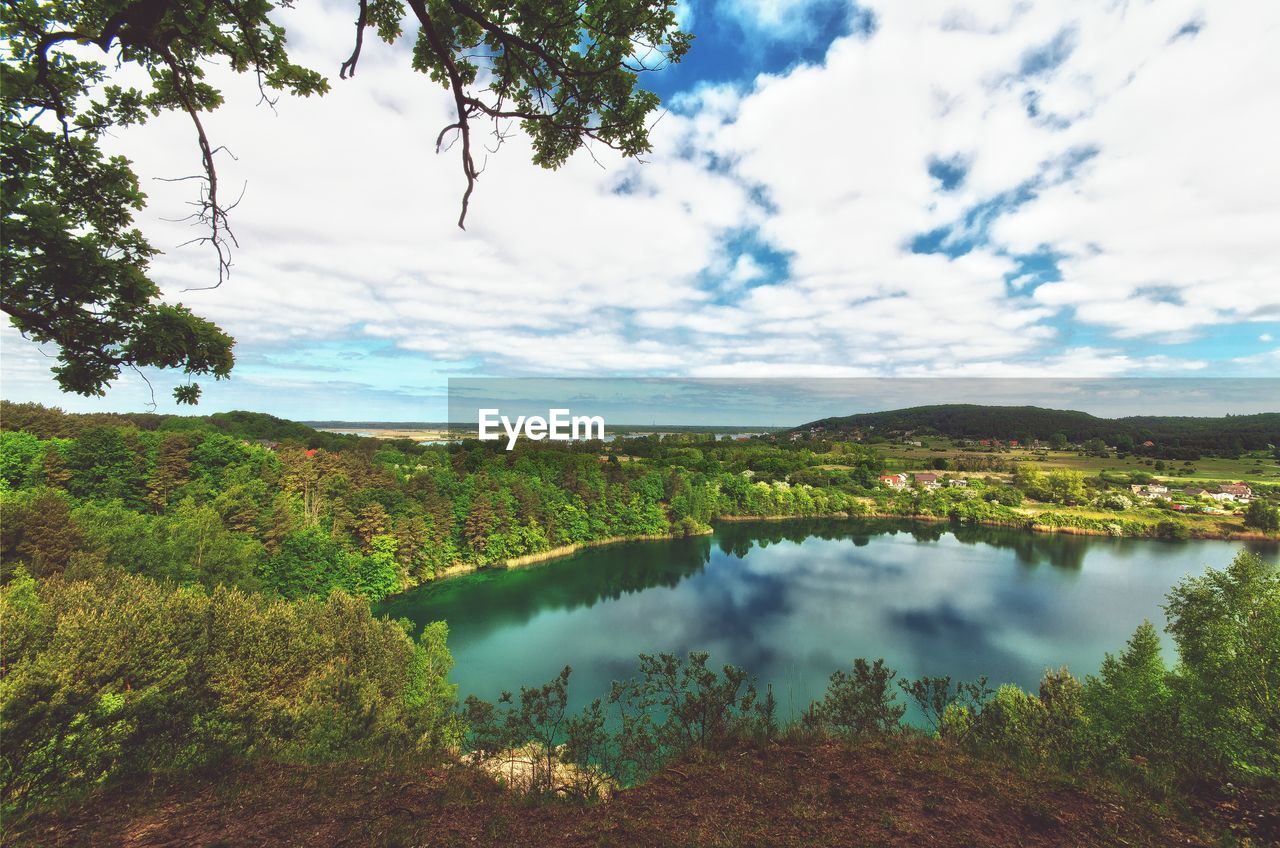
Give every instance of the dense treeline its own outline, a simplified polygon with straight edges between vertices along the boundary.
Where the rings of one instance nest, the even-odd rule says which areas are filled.
[[[1070,442],[1081,444],[1097,439],[1126,450],[1137,450],[1166,458],[1195,458],[1201,454],[1230,455],[1280,444],[1280,412],[1222,417],[1143,416],[1107,419],[1076,411],[1023,407],[952,404],[927,406],[822,419],[796,428],[796,432],[807,434],[815,428],[828,435],[860,433],[866,436],[894,436],[908,433],[940,435],[956,439],[1041,440],[1048,442],[1062,435]],[[1145,441],[1154,442],[1153,446],[1143,448]]]
[[[336,588],[375,600],[430,579],[452,568],[478,566],[605,538],[699,533],[718,515],[819,515],[863,509],[855,496],[875,480],[880,460],[858,448],[842,456],[843,468],[821,471],[810,452],[751,443],[639,439],[623,443],[624,456],[603,455],[601,442],[570,445],[522,443],[510,453],[494,442],[431,446],[317,433],[293,422],[245,413],[183,418],[175,416],[74,416],[32,405],[6,405],[0,440],[0,506],[4,521],[0,545],[6,569],[21,564],[37,577],[107,565],[159,580],[273,592],[284,597],[323,597]]]
[[[262,413],[238,411],[200,416],[184,416],[150,413],[99,413],[67,414],[60,410],[33,403],[17,403],[0,400],[0,429],[8,431],[23,431],[45,439],[78,437],[84,430],[106,426],[133,428],[142,431],[205,429],[248,440],[290,441],[307,448],[323,448],[331,450],[363,450],[371,452],[373,447],[354,435],[321,432],[303,424]],[[399,447],[412,446],[412,442],[395,442]]]

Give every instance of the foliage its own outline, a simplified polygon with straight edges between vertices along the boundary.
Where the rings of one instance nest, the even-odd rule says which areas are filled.
[[[1166,609],[1169,620],[1168,630],[1177,644],[1180,661],[1171,683],[1179,704],[1179,716],[1188,766],[1250,778],[1280,779],[1280,571],[1257,555],[1242,551],[1225,570],[1210,569],[1201,577],[1187,577],[1170,592]]]
[[[390,746],[434,748],[456,739],[453,688],[444,683],[451,663],[445,644],[444,623],[432,625],[416,643],[401,624],[374,619],[366,603],[343,594],[292,603],[238,590],[173,587],[109,570],[87,581],[53,578],[38,582],[21,570],[0,592],[0,620],[6,633],[0,662],[0,720],[6,744],[0,772],[0,791],[5,807],[30,806],[116,775],[217,763],[228,757],[267,754],[287,758],[326,758]]]
[[[613,684],[607,704],[617,716],[621,730],[614,765],[620,775],[633,781],[656,770],[661,763],[679,753],[694,747],[717,748],[755,732],[768,717],[769,701],[760,703],[754,679],[743,669],[730,665],[724,665],[719,673],[709,667],[709,653],[692,651],[685,660],[672,654],[639,655],[640,677]]]
[[[1119,657],[1106,654],[1099,677],[1087,677],[1084,692],[1084,703],[1090,722],[1091,743],[1097,757],[1104,761],[1113,761],[1123,756],[1143,756],[1157,759],[1161,749],[1168,744],[1168,732],[1177,713],[1169,684],[1168,673],[1161,656],[1159,636],[1150,622],[1144,622],[1135,632]]]
[[[466,700],[463,713],[473,751],[483,757],[504,757],[509,770],[508,785],[514,787],[518,785],[536,794],[552,795],[557,789],[557,782],[560,742],[572,728],[575,742],[574,756],[585,757],[583,746],[587,744],[587,736],[568,714],[568,685],[571,669],[567,665],[557,677],[539,687],[521,687],[518,704],[510,692],[502,693],[495,706],[471,695]],[[530,771],[518,781],[515,773],[517,748],[528,754]],[[598,734],[604,728],[602,724],[594,725]]]
[[[96,415],[72,416],[33,405],[4,404],[4,426],[29,428],[3,434],[5,473],[13,496],[6,503],[5,554],[38,575],[63,570],[78,555],[160,580],[266,589],[287,598],[324,597],[335,587],[376,600],[431,579],[449,568],[478,567],[607,537],[701,534],[716,515],[818,515],[863,513],[859,487],[874,483],[879,460],[859,447],[842,453],[846,467],[837,476],[810,470],[823,460],[805,451],[767,445],[640,439],[615,444],[644,458],[638,462],[600,462],[599,445],[521,445],[511,452],[476,442],[441,447],[334,436],[266,416],[235,412],[204,417]],[[779,478],[766,482],[743,474],[754,469]],[[48,511],[31,508],[37,496]]]
[[[846,738],[855,738],[891,732],[897,729],[907,708],[896,703],[896,696],[891,685],[897,672],[885,666],[884,659],[877,659],[871,665],[864,658],[856,658],[851,673],[839,669],[832,674],[824,698],[811,706],[804,719],[807,726],[826,730]]]
[[[1096,439],[1102,442],[1091,447],[1102,448],[1109,444],[1127,450],[1151,440],[1154,446],[1142,449],[1147,455],[1183,459],[1198,459],[1201,453],[1229,455],[1242,449],[1253,450],[1280,443],[1280,413],[1230,416],[1219,418],[1179,416],[1142,416],[1108,419],[1076,411],[1039,408],[965,404],[946,404],[925,406],[823,419],[798,427],[794,432],[806,433],[815,426],[836,435],[863,431],[890,435],[930,431],[955,439],[1025,440],[1028,435],[1051,442],[1056,448],[1065,442],[1080,444]]]
[[[974,682],[958,681],[953,682],[950,676],[924,677],[912,681],[898,680],[898,685],[917,706],[926,722],[936,734],[942,735],[947,714],[958,709],[977,710],[993,692],[988,686],[986,677],[981,677]]]
[[[1257,499],[1251,502],[1245,514],[1244,521],[1245,525],[1267,532],[1275,532],[1280,529],[1280,510],[1276,506],[1261,499]]]

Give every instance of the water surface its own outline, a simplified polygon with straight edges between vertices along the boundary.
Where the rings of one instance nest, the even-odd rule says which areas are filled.
[[[1117,652],[1145,617],[1164,628],[1163,596],[1182,577],[1225,566],[1242,546],[1276,559],[1276,544],[1210,541],[1164,541],[1039,534],[1014,529],[844,520],[720,524],[714,535],[682,540],[635,542],[595,548],[533,568],[481,572],[428,585],[380,604],[378,612],[415,621],[448,620],[459,693],[487,698],[552,678],[566,663],[574,668],[570,691],[577,706],[607,693],[611,681],[634,675],[637,653],[710,651],[714,662],[741,665],[773,685],[783,712],[793,716],[822,694],[829,674],[859,656],[884,658],[903,675],[988,676],[993,683],[1012,682],[1033,690],[1045,668],[1066,664],[1079,675],[1096,672],[1105,651]]]

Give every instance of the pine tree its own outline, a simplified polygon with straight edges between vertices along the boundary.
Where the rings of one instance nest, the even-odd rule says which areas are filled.
[[[166,435],[162,441],[157,452],[156,467],[148,482],[146,499],[153,512],[158,513],[164,512],[177,489],[189,481],[192,446],[190,439],[185,434],[176,433]]]
[[[21,518],[21,540],[16,546],[18,554],[28,562],[30,573],[37,578],[61,572],[69,563],[73,554],[83,546],[83,535],[72,519],[66,498],[58,492],[47,490],[37,496]]]

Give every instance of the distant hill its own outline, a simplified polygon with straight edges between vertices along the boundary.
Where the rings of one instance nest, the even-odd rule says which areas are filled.
[[[262,413],[242,411],[186,416],[151,413],[68,413],[58,408],[32,403],[17,403],[0,400],[0,429],[26,431],[43,438],[76,438],[88,428],[104,426],[132,426],[144,431],[176,431],[207,425],[242,439],[294,443],[310,447],[337,450],[361,444],[359,437],[318,431],[305,424]]]
[[[1280,412],[1220,417],[1140,416],[1109,419],[1078,411],[1050,409],[1032,406],[993,406],[969,404],[945,404],[820,419],[795,428],[792,432],[808,433],[816,431],[843,438],[859,433],[865,438],[876,435],[894,437],[913,433],[919,435],[935,434],[951,438],[1021,440],[1029,438],[1045,440],[1060,432],[1075,444],[1099,437],[1109,444],[1139,445],[1152,440],[1156,452],[1165,451],[1172,455],[1191,450],[1212,453],[1259,449],[1280,443]]]

